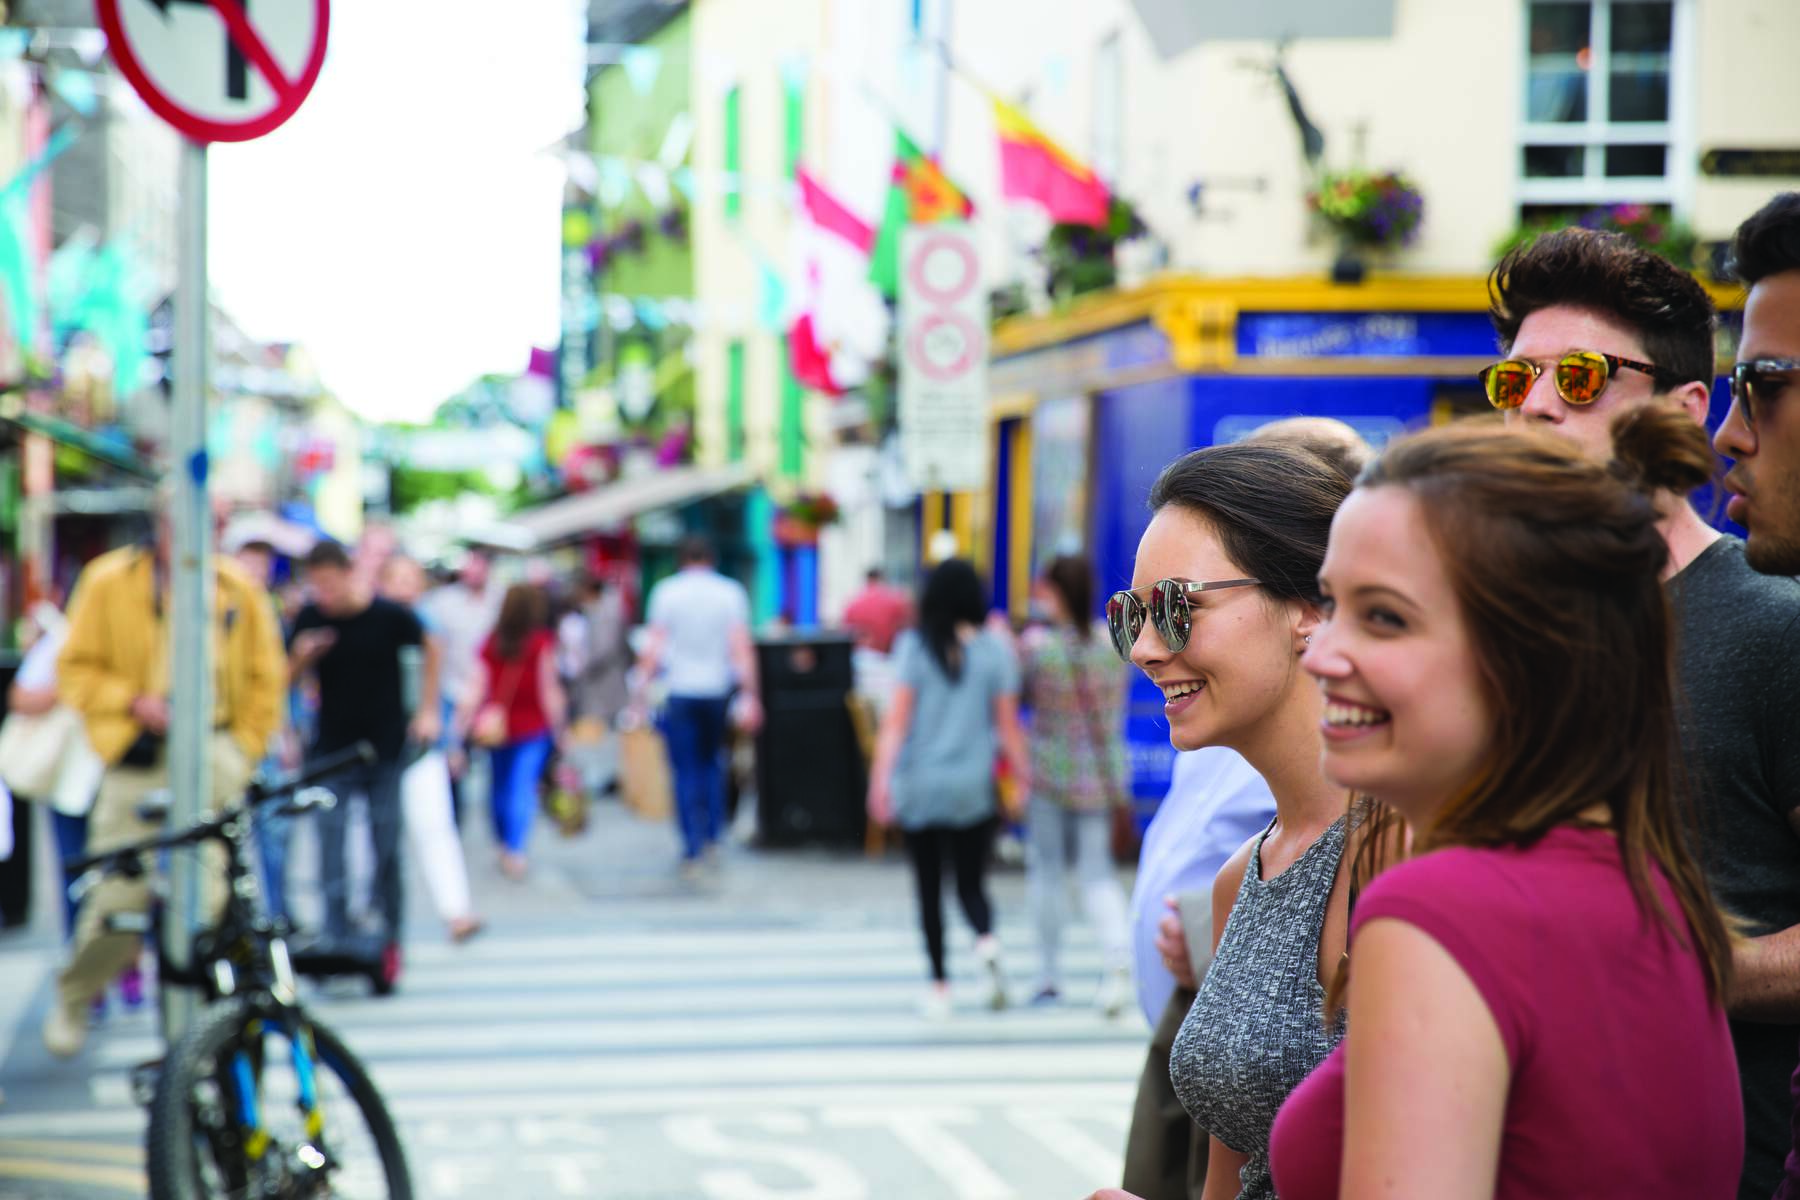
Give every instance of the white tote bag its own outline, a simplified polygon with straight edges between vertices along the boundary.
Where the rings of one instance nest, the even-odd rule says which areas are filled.
[[[469,917],[472,912],[470,889],[459,835],[454,823],[449,773],[445,756],[435,749],[423,755],[402,773],[401,794],[405,823],[428,888],[440,914],[446,921]]]
[[[48,798],[53,792],[73,736],[80,733],[81,718],[72,709],[60,705],[45,713],[29,715],[12,712],[0,724],[0,778],[15,795],[36,799]]]

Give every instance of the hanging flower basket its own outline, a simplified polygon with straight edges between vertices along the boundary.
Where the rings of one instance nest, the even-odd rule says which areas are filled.
[[[1307,197],[1308,206],[1336,235],[1344,246],[1371,249],[1391,249],[1412,241],[1421,223],[1424,203],[1421,191],[1404,175],[1391,171],[1377,173],[1355,171],[1323,175]]]
[[[839,506],[830,495],[803,493],[776,511],[773,534],[776,544],[786,547],[812,546],[817,544],[820,530],[827,525],[834,524],[840,516]]]

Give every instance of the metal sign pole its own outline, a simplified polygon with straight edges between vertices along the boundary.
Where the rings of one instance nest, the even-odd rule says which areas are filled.
[[[214,728],[212,619],[214,582],[211,558],[211,516],[207,485],[206,418],[210,355],[207,255],[207,144],[184,138],[180,160],[180,207],[172,356],[173,394],[170,446],[173,486],[171,586],[171,720],[168,743],[171,829],[185,828],[209,810],[209,745]],[[164,913],[164,938],[176,966],[187,967],[200,915],[202,888],[198,850],[174,850],[170,864],[170,901]],[[163,1015],[166,1035],[172,1042],[194,1012],[195,997],[190,991],[165,989]]]

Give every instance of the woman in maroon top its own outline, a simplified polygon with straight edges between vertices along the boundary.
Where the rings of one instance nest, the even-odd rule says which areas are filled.
[[[458,727],[485,741],[489,748],[491,807],[502,872],[517,880],[527,872],[524,851],[537,806],[538,785],[553,746],[565,725],[566,697],[556,673],[554,639],[545,624],[546,604],[539,588],[516,584],[506,592],[494,631],[480,648],[477,684]],[[481,736],[484,723],[493,730],[487,739]]]
[[[1545,434],[1467,426],[1438,429],[1390,446],[1339,511],[1320,578],[1330,616],[1301,661],[1326,691],[1324,771],[1339,783],[1387,802],[1413,824],[1417,857],[1381,875],[1357,898],[1352,919],[1346,1041],[1284,1104],[1272,1134],[1273,1175],[1282,1200],[1529,1198],[1536,1200],[1727,1200],[1735,1195],[1745,1141],[1735,1063],[1722,1006],[1730,965],[1726,929],[1681,834],[1668,619],[1659,577],[1668,557],[1652,496],[1696,487],[1713,469],[1704,431],[1679,411],[1640,406],[1613,423],[1617,461],[1605,468]]]

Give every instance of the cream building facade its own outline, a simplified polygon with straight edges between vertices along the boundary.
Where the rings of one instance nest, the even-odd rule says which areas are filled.
[[[1412,244],[1372,258],[1376,272],[1476,285],[1521,219],[1624,201],[1667,207],[1706,243],[1718,243],[1775,191],[1800,187],[1800,175],[1726,173],[1800,169],[1800,77],[1790,62],[1800,38],[1800,2],[1777,0],[1284,0],[1234,7],[1221,0],[695,0],[696,287],[705,324],[697,339],[701,456],[717,463],[741,455],[781,488],[830,487],[881,475],[879,457],[858,446],[855,465],[832,464],[843,403],[784,395],[782,338],[758,306],[768,267],[787,272],[794,199],[787,168],[796,154],[867,221],[879,220],[898,121],[974,199],[989,287],[1032,278],[1047,223],[1036,211],[1001,201],[991,94],[1019,103],[1046,133],[1096,169],[1139,213],[1152,234],[1129,270],[1211,279],[1323,280],[1338,249],[1306,208],[1314,170],[1400,170],[1423,192],[1426,216]],[[869,523],[821,566],[828,596],[881,550],[880,526]],[[1197,23],[1266,19],[1265,37],[1170,39],[1171,11]],[[1277,64],[1325,145],[1310,167]],[[783,459],[782,426],[798,418],[806,452]],[[1329,37],[1351,8],[1375,32]],[[790,98],[801,79],[804,110],[796,124]],[[721,181],[739,180],[734,208]],[[1278,52],[1277,28],[1293,38]]]

